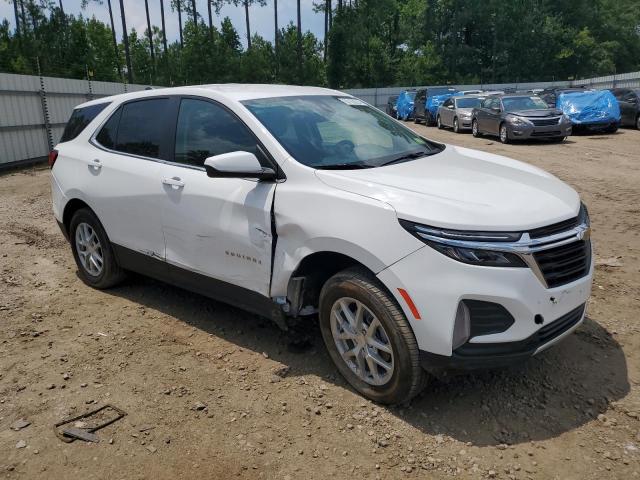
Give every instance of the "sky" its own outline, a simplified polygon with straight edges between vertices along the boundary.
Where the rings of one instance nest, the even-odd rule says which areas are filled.
[[[262,7],[255,5],[250,7],[250,25],[252,34],[257,33],[269,41],[273,41],[274,35],[274,21],[273,0],[266,0],[266,6]],[[109,24],[107,1],[102,0],[102,5],[93,0],[84,11],[80,9],[81,0],[63,0],[64,12],[76,15],[81,13],[85,16],[94,16],[105,23]],[[324,17],[322,13],[314,13],[313,8],[313,0],[301,0],[301,7],[302,27],[303,31],[309,30],[322,40],[324,33]],[[125,9],[127,26],[129,30],[134,28],[141,33],[146,30],[146,18],[144,0],[123,0]],[[220,15],[216,17],[214,11],[214,24],[218,27],[225,16],[229,17],[237,30],[243,44],[246,48],[246,34],[244,8],[227,5],[221,9]],[[295,0],[278,0],[278,18],[279,26],[283,27],[291,21],[296,22],[297,9]],[[172,12],[170,8],[171,0],[164,0],[165,16],[168,41],[172,41],[179,38],[177,12]],[[13,0],[0,0],[0,18],[5,18],[14,26]],[[160,9],[160,0],[149,0],[149,6],[152,25],[161,26]],[[120,15],[119,0],[111,0],[114,16],[115,30],[120,41],[122,37],[122,25]],[[206,0],[196,0],[196,6],[199,14],[207,24],[208,18]],[[183,24],[186,19],[183,11]]]

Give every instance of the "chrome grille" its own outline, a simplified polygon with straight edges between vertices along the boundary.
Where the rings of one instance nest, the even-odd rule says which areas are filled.
[[[591,261],[591,250],[590,241],[586,240],[579,240],[574,242],[534,253],[533,256],[549,288],[557,287],[571,282],[583,277],[588,274]]]
[[[532,118],[528,119],[533,123],[534,126],[550,126],[559,124],[560,120],[560,117],[556,117],[554,118]]]

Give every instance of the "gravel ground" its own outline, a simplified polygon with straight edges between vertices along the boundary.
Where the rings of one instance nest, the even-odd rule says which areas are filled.
[[[315,323],[309,322],[307,348],[269,322],[214,301],[134,275],[123,286],[107,291],[93,291],[79,281],[70,251],[51,215],[47,170],[30,170],[0,176],[0,475],[9,478],[48,479],[275,478],[279,479],[362,478],[630,479],[640,476],[639,334],[637,316],[640,303],[640,131],[622,130],[616,135],[571,137],[565,144],[502,145],[495,141],[415,125],[433,139],[511,156],[547,169],[579,190],[591,211],[597,263],[593,294],[584,325],[563,343],[517,368],[432,379],[425,391],[407,407],[382,408],[356,395],[332,368]],[[68,416],[76,415],[109,402],[129,412],[125,418],[99,431],[100,443],[63,443],[53,433],[53,424]],[[21,418],[31,425],[14,424]]]

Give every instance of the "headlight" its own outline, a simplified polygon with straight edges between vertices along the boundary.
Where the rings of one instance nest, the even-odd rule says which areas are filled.
[[[529,122],[521,117],[514,115],[507,115],[506,118],[507,121],[514,125],[524,125],[529,124]]]
[[[404,220],[400,220],[401,225],[412,234],[439,252],[453,259],[467,264],[497,267],[527,267],[525,263],[517,254],[490,249],[491,245],[503,242],[516,242],[522,236],[521,232],[486,232],[453,230],[443,229],[417,224]],[[474,243],[482,244],[482,248],[473,248]]]
[[[460,112],[459,117],[465,119],[469,119],[471,118],[471,114],[469,113],[461,113]]]

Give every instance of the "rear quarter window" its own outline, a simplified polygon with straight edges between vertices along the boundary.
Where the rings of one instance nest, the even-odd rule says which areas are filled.
[[[86,128],[89,123],[109,105],[109,102],[74,109],[62,135],[60,142],[66,142],[74,139]]]

